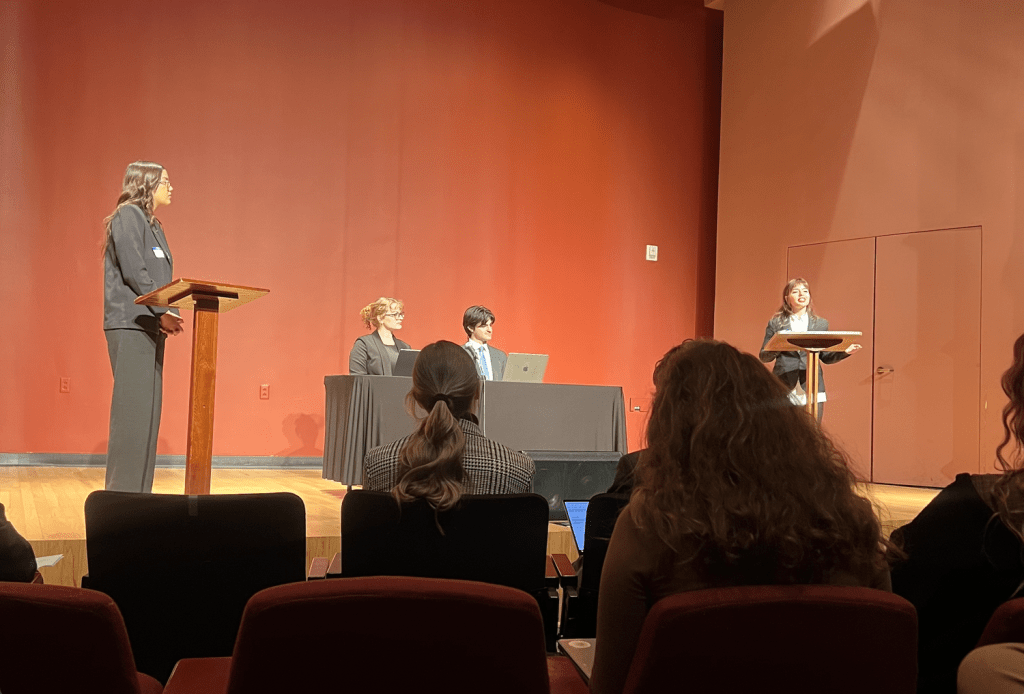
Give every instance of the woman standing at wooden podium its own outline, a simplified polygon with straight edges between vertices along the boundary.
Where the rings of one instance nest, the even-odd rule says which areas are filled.
[[[811,293],[807,279],[793,278],[783,288],[781,307],[768,322],[759,356],[762,362],[768,363],[774,360],[773,373],[783,381],[790,390],[790,401],[798,406],[806,406],[806,385],[807,353],[803,351],[768,351],[764,348],[776,333],[783,330],[795,332],[829,331],[829,322],[814,313]],[[821,363],[832,364],[842,360],[862,347],[854,343],[843,352],[821,352],[820,359]],[[819,365],[818,382],[818,421],[822,420],[826,395],[822,370]]]
[[[158,207],[170,204],[172,188],[166,171],[160,164],[138,161],[128,165],[115,209],[105,220],[106,231],[103,246],[104,272],[104,328],[114,380],[111,405],[105,488],[109,490],[147,492],[152,490],[162,398],[162,370],[165,338],[182,332],[182,320],[175,309],[137,305],[133,300],[171,282],[173,272],[172,256],[160,222],[154,215]]]

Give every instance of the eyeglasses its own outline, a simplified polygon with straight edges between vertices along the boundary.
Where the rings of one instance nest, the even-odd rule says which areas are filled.
[[[169,187],[169,179],[164,179],[159,182],[158,187],[165,186]]]
[[[389,316],[394,317],[398,319],[402,319],[406,316],[405,315],[402,311],[398,313],[388,313],[384,314],[384,318]]]

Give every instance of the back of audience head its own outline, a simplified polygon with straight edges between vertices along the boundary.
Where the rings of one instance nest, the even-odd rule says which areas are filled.
[[[655,370],[656,391],[647,433],[648,445],[640,460],[630,508],[639,528],[654,533],[673,562],[697,561],[697,568],[716,584],[729,583],[731,577],[743,576],[746,583],[822,583],[839,570],[867,583],[886,568],[882,549],[891,547],[883,537],[870,502],[856,493],[854,476],[845,458],[803,409],[791,406],[786,387],[755,358],[719,341],[687,341],[669,352]]]
[[[423,498],[439,511],[447,510],[456,504],[461,496],[465,474],[463,466],[465,438],[458,421],[473,413],[479,394],[480,383],[474,361],[461,346],[447,341],[440,341],[423,347],[413,367],[412,386],[407,400],[411,410],[418,406],[427,413],[400,452],[397,484],[391,494],[400,502]]]
[[[1024,333],[1016,339],[1013,348],[1013,362],[1001,378],[1001,386],[1009,400],[1002,412],[1004,436],[996,451],[997,463],[1003,474],[994,487],[993,492],[997,512],[1008,528],[1023,538],[1024,518],[1024,440]]]

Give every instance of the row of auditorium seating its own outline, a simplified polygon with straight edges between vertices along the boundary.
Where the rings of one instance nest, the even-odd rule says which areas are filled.
[[[181,659],[166,684],[136,670],[128,633],[115,602],[104,593],[82,588],[0,582],[0,613],[4,618],[0,636],[0,691],[9,694],[52,692],[102,692],[106,694],[225,694],[276,694],[293,691],[400,692],[418,691],[469,694],[484,690],[501,694],[586,694],[587,688],[566,657],[549,657],[544,648],[542,622],[536,601],[519,590],[477,582],[403,577],[374,577],[333,581],[289,583],[257,592],[246,604],[236,642],[226,656]],[[204,628],[200,618],[194,628]]]
[[[588,517],[586,565],[579,579],[562,557],[562,612],[559,620],[557,581],[547,554],[547,502],[537,495],[466,497],[458,510],[438,514],[420,501],[398,508],[387,494],[354,490],[342,505],[342,552],[331,571],[322,561],[320,575],[339,575],[341,580],[305,581],[305,515],[302,500],[291,494],[188,496],[95,492],[85,503],[89,573],[82,583],[109,595],[65,587],[1,584],[0,692],[63,690],[85,680],[116,682],[102,691],[158,692],[177,661],[182,661],[167,691],[228,691],[271,691],[258,686],[284,676],[293,690],[324,677],[348,690],[399,691],[406,675],[421,683],[445,670],[415,666],[421,654],[432,654],[421,663],[458,662],[443,689],[459,692],[468,661],[479,664],[488,690],[499,690],[508,672],[533,671],[534,685],[517,684],[517,691],[587,691],[565,659],[548,656],[557,634],[574,638],[592,634],[602,553],[624,499],[605,494],[593,499]],[[627,689],[632,692],[662,691],[683,672],[694,691],[751,691],[913,692],[916,654],[916,614],[904,599],[869,589],[828,586],[767,586],[694,591],[664,599],[649,615]],[[473,618],[490,614],[472,600],[496,600],[532,613],[537,637],[522,637],[496,613],[475,623],[455,619],[462,612]],[[1024,600],[997,613],[982,643],[1021,639],[1024,633]],[[69,607],[70,622],[56,614]],[[278,668],[276,676],[259,668]]]
[[[260,591],[246,605],[238,637],[229,657],[181,659],[166,685],[135,670],[126,630],[118,609],[107,595],[86,589],[14,583],[0,584],[0,609],[5,627],[0,632],[0,691],[10,694],[29,692],[103,691],[112,694],[222,694],[255,694],[288,691],[406,692],[410,691],[586,694],[587,687],[565,659],[545,654],[541,620],[537,602],[520,590],[478,582],[402,577],[371,577],[292,583]],[[917,622],[913,607],[895,595],[866,588],[813,585],[736,587],[692,591],[664,599],[650,610],[626,686],[626,694],[651,694],[682,689],[695,692],[765,692],[859,694],[907,694],[914,691]]]

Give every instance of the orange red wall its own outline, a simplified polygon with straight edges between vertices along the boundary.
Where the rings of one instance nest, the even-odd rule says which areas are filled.
[[[220,320],[215,455],[317,455],[323,451],[323,375],[346,372],[350,345],[362,332],[358,309],[383,294],[405,299],[407,319],[401,337],[417,347],[441,338],[462,342],[461,314],[469,304],[487,304],[497,315],[494,344],[507,351],[550,353],[549,382],[621,384],[628,400],[648,398],[652,365],[671,344],[712,331],[721,17],[696,2],[646,14],[590,0],[499,1],[355,0],[296,3],[276,1],[147,3],[79,1],[3,3],[0,24],[4,58],[0,86],[0,292],[5,306],[0,344],[0,452],[103,453],[105,449],[111,378],[102,331],[101,222],[114,205],[126,163],[139,158],[164,164],[174,187],[173,205],[159,211],[175,257],[175,275],[268,287],[271,295]],[[168,340],[160,454],[184,454],[191,325],[184,335]],[[630,414],[631,447],[638,446],[643,414]],[[646,244],[659,245],[658,263],[644,260]],[[271,384],[270,400],[258,399],[263,383]],[[65,376],[72,390],[58,392]]]
[[[1012,341],[1024,330],[1024,77],[1024,14],[1017,3],[940,0],[925,3],[882,0],[823,0],[812,2],[765,2],[761,0],[728,0],[725,11],[722,135],[715,334],[752,352],[759,348],[766,321],[778,307],[789,246],[928,230],[976,226],[982,227],[980,451],[983,469],[989,467],[1002,434],[999,414],[1005,402],[998,376],[1010,365]],[[872,379],[871,363],[849,360],[850,368],[863,368],[862,378]],[[899,294],[876,297],[876,301],[900,302]]]

